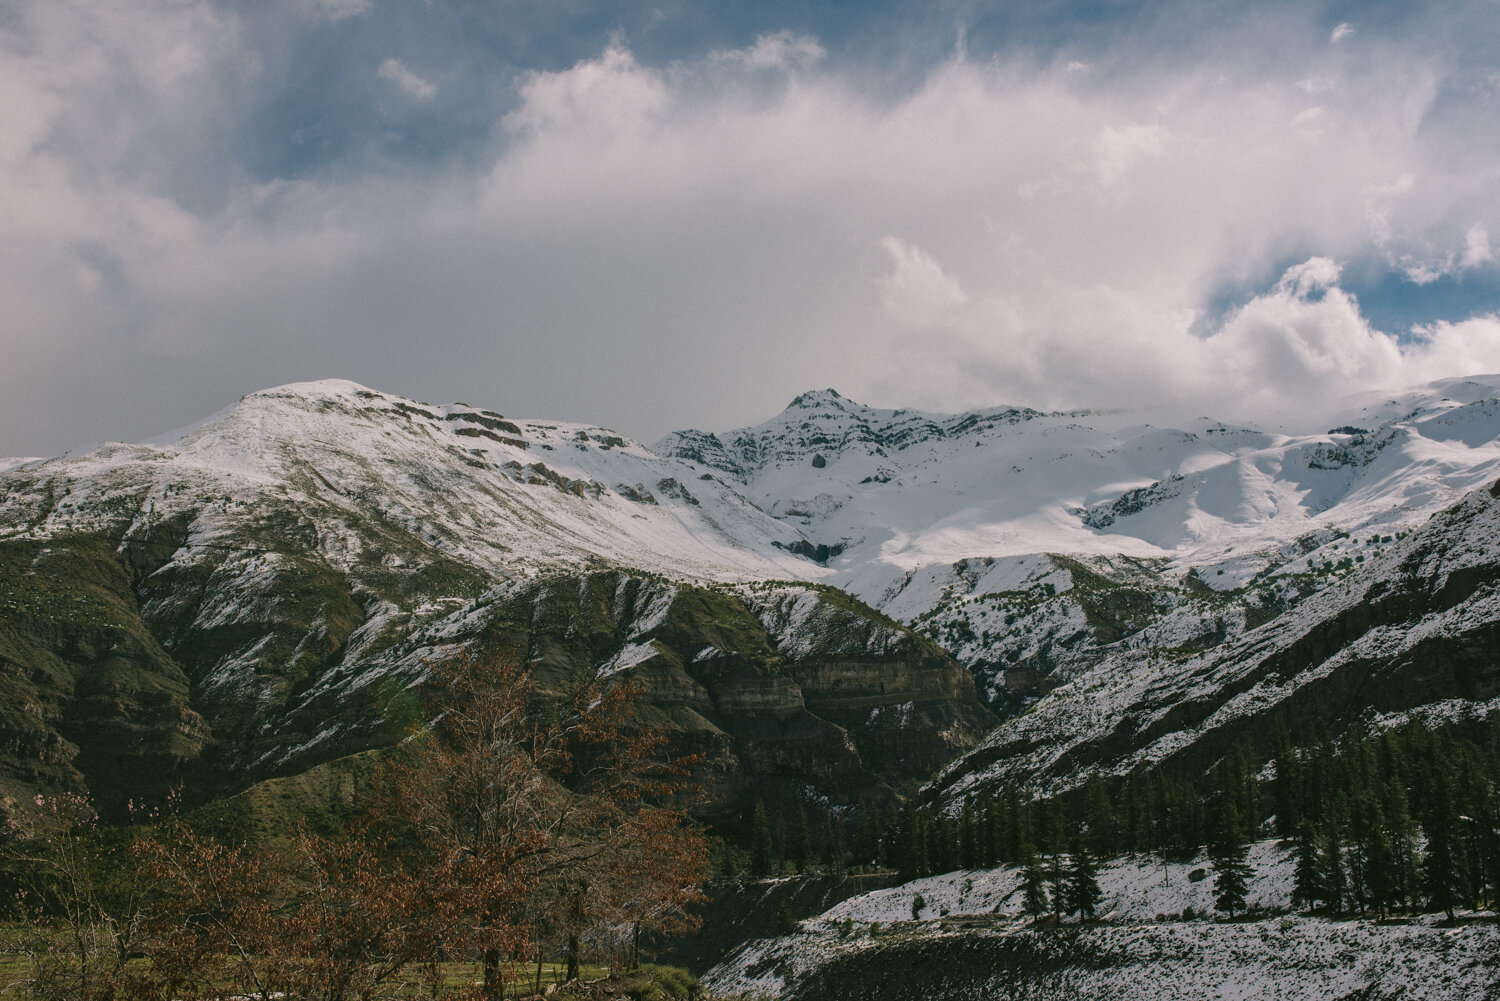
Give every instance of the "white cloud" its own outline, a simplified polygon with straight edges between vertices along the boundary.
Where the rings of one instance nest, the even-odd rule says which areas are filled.
[[[1354,34],[1356,29],[1349,22],[1342,22],[1335,27],[1331,33],[1330,38],[1330,42],[1337,43]]]
[[[438,91],[436,86],[412,72],[397,58],[388,58],[380,66],[377,72],[378,77],[391,82],[403,91],[418,100],[426,101],[434,97]]]
[[[1468,229],[1466,236],[1464,252],[1460,261],[1461,267],[1467,269],[1494,262],[1495,258],[1489,240],[1487,231],[1483,225],[1475,224]]]
[[[891,258],[891,269],[881,281],[882,302],[886,311],[900,322],[915,326],[939,324],[967,305],[970,300],[958,282],[943,272],[942,268],[923,249],[888,235],[879,242]]]
[[[1212,412],[1288,407],[1321,385],[1356,390],[1499,366],[1492,320],[1424,327],[1410,344],[1370,328],[1331,262],[1383,258],[1408,269],[1491,266],[1499,132],[1468,116],[1429,117],[1445,70],[1401,49],[1286,52],[1271,76],[1222,65],[1091,69],[954,55],[908,88],[872,94],[865,77],[798,35],[767,35],[745,49],[662,66],[643,65],[622,42],[562,71],[525,73],[476,161],[383,175],[338,169],[255,184],[231,167],[205,172],[227,195],[205,211],[179,195],[177,175],[239,111],[236,97],[265,70],[237,50],[237,23],[206,4],[141,8],[98,2],[88,32],[37,5],[25,45],[0,39],[0,150],[0,350],[0,426],[18,427],[65,393],[88,395],[99,413],[199,391],[173,418],[179,424],[258,384],[337,374],[432,398],[481,400],[509,411],[603,420],[648,437],[683,422],[718,427],[758,419],[808,385],[831,385],[875,403],[948,409],[1008,401],[1046,406],[1118,405],[1179,399]],[[1194,336],[1206,301],[1224,286],[1268,288],[1208,336]],[[393,58],[377,72],[417,98],[431,85]],[[1317,80],[1319,115],[1291,128],[1310,100],[1297,81]],[[202,143],[164,142],[185,127]]]
[[[783,70],[810,66],[825,58],[826,52],[816,39],[790,32],[776,32],[761,35],[748,48],[718,51],[709,56],[711,60],[741,64],[752,68]]]
[[[1111,187],[1137,164],[1160,157],[1164,152],[1168,137],[1166,131],[1159,125],[1107,126],[1102,130],[1097,141],[1097,177],[1101,187]]]
[[[314,0],[315,11],[327,20],[338,21],[368,13],[371,6],[370,0]]]

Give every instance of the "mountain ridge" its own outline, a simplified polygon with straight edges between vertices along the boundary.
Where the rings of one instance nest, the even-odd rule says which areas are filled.
[[[558,677],[656,672],[665,721],[719,757],[726,805],[763,786],[781,796],[816,770],[818,756],[847,757],[863,789],[915,788],[915,765],[884,777],[870,770],[898,745],[903,692],[939,692],[914,726],[956,735],[908,756],[931,770],[951,763],[934,796],[1005,778],[1012,719],[972,753],[990,718],[963,686],[971,682],[993,712],[1068,729],[1077,712],[1109,715],[1116,727],[1148,710],[1146,693],[1079,702],[1090,686],[1155,649],[1177,651],[1155,684],[1167,692],[1212,659],[1246,663],[1271,630],[1330,628],[1345,607],[1329,595],[1364,579],[1402,588],[1401,558],[1431,518],[1465,505],[1500,476],[1500,376],[1459,379],[1347,401],[1325,431],[1263,430],[1199,417],[1185,428],[1157,427],[1134,413],[1001,407],[959,415],[869,408],[828,389],[803,393],[770,422],[720,435],[676,431],[650,449],[594,425],[516,418],[465,404],[429,405],[336,379],[258,391],[201,422],[138,445],[114,443],[0,469],[0,540],[14,583],[51,582],[7,600],[1,659],[11,685],[10,739],[26,759],[11,770],[17,788],[63,776],[91,738],[83,719],[124,726],[149,703],[158,723],[136,741],[143,754],[253,781],[388,742],[380,685],[416,681],[430,659],[479,648],[503,634],[534,658],[562,649]],[[685,607],[712,608],[669,643],[600,596],[558,613],[546,628],[513,626],[546,594],[636,588],[624,581],[664,581]],[[704,707],[739,699],[706,672],[708,649],[787,675],[766,728]],[[895,679],[857,713],[815,708],[843,662],[856,690],[889,669]],[[779,726],[822,735],[796,761],[760,756]],[[854,616],[854,647],[822,648],[814,638],[840,607]],[[763,586],[794,614],[789,631],[760,620]],[[1481,580],[1459,603],[1487,622]],[[1034,762],[1024,767],[1064,784],[1071,773]],[[1408,602],[1423,617],[1436,597],[1417,588]],[[68,573],[98,588],[71,593]],[[593,641],[566,638],[587,620]],[[1500,562],[1485,548],[1475,566]]]

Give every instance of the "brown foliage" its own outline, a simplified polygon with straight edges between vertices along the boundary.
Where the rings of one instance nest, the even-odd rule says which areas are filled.
[[[446,960],[483,959],[485,998],[499,997],[510,964],[539,955],[538,935],[565,942],[575,972],[582,936],[606,928],[622,939],[632,930],[685,928],[707,868],[706,840],[671,802],[684,787],[690,761],[666,759],[662,737],[629,726],[635,687],[587,685],[560,702],[538,699],[528,675],[511,659],[484,665],[463,662],[434,669],[426,690],[434,722],[411,735],[384,775],[382,793],[364,821],[336,839],[297,829],[277,845],[224,845],[173,819],[140,835],[130,852],[111,856],[132,887],[121,917],[103,903],[98,852],[91,854],[92,811],[64,810],[41,855],[13,855],[39,875],[33,926],[70,929],[76,940],[51,967],[62,993],[46,994],[38,977],[31,995],[104,999],[274,997],[336,1001],[407,996],[422,982],[438,997]],[[132,951],[147,961],[126,964]]]
[[[530,676],[509,658],[482,666],[464,661],[435,668],[428,686],[437,717],[428,731],[414,737],[406,755],[391,767],[381,814],[407,822],[434,855],[460,853],[511,877],[493,893],[468,893],[454,908],[469,915],[467,945],[485,955],[487,994],[498,994],[499,957],[524,957],[533,932],[549,930],[567,938],[571,971],[576,972],[579,937],[587,928],[607,924],[662,928],[687,927],[686,905],[697,900],[707,869],[706,840],[669,801],[684,788],[691,761],[665,759],[663,736],[629,727],[630,707],[640,690],[628,682],[604,691],[597,682],[583,686],[564,700],[550,704],[536,697]]]

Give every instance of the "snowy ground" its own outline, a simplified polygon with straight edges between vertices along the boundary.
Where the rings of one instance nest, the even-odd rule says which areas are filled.
[[[912,921],[912,903],[919,894],[923,899],[921,920],[982,915],[1009,918],[1021,917],[1020,871],[1011,867],[962,871],[927,877],[846,900],[813,921],[835,924],[849,918],[860,924]],[[1212,869],[1204,859],[1183,863],[1122,859],[1102,865],[1098,876],[1102,895],[1098,917],[1112,921],[1156,920],[1181,915],[1188,907],[1197,914],[1213,913]],[[1288,850],[1269,840],[1252,846],[1249,862],[1256,872],[1249,886],[1248,906],[1254,910],[1281,911],[1289,909],[1293,860]]]
[[[1288,851],[1271,841],[1253,845],[1250,902],[1259,919],[1229,923],[1213,918],[1212,869],[1204,860],[1184,864],[1121,860],[1101,868],[1101,924],[1037,927],[1019,916],[1019,872],[1013,869],[973,870],[930,877],[845,900],[784,938],[753,940],[705,976],[705,984],[718,996],[755,998],[924,998],[1149,999],[1322,999],[1326,998],[1489,999],[1500,997],[1500,927],[1493,914],[1475,915],[1457,927],[1442,927],[1434,915],[1399,923],[1311,918],[1289,912],[1292,861]],[[919,894],[924,903],[913,921],[913,902]]]

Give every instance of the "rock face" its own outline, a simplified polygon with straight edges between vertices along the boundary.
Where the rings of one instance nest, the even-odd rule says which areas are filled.
[[[390,743],[401,736],[400,691],[442,657],[525,657],[543,697],[564,694],[597,677],[631,677],[644,688],[636,709],[641,722],[671,736],[673,753],[702,755],[700,813],[741,811],[760,796],[776,801],[814,793],[834,803],[910,792],[944,762],[973,746],[995,721],[978,699],[967,672],[931,642],[843,596],[797,586],[707,588],[611,571],[553,577],[493,592],[422,627],[390,634],[382,646],[350,640],[371,625],[344,581],[298,567],[266,585],[268,598],[233,620],[206,614],[227,601],[210,576],[186,599],[187,585],[144,579],[132,588],[124,566],[102,539],[75,539],[62,543],[6,543],[1,551],[11,566],[37,566],[10,576],[21,595],[54,595],[25,619],[12,596],[2,663],[10,691],[4,711],[7,793],[86,788],[113,809],[126,799],[159,796],[176,780],[219,792]],[[227,677],[224,654],[244,643],[281,652]],[[88,591],[76,585],[84,572],[99,578]]]
[[[786,584],[698,586],[643,577],[622,570],[556,577],[521,586],[489,603],[455,613],[433,629],[448,643],[457,642],[477,655],[524,656],[543,694],[562,694],[596,677],[628,676],[644,689],[639,707],[642,723],[671,736],[675,753],[704,756],[695,778],[704,787],[697,811],[708,816],[742,811],[760,797],[775,801],[813,794],[835,804],[908,793],[956,754],[973,746],[994,723],[963,667],[929,641],[836,591]],[[424,653],[419,642],[400,644],[390,659],[398,675],[418,667]]]
[[[0,542],[0,795],[13,798],[41,792],[91,788],[106,809],[116,809],[133,795],[160,798],[175,784],[193,778],[197,761],[209,739],[209,727],[191,704],[190,679],[142,621],[131,571],[102,541],[88,537],[49,542]]]

